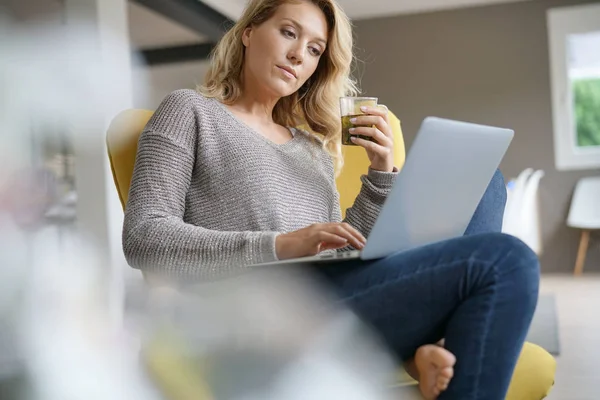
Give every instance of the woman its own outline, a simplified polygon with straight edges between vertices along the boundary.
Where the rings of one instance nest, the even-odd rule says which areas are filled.
[[[349,21],[334,0],[252,0],[237,24],[218,43],[205,84],[198,93],[187,89],[174,92],[164,100],[142,133],[125,217],[123,243],[128,262],[134,267],[182,279],[212,279],[247,270],[253,264],[316,254],[327,249],[361,249],[397,174],[392,155],[393,139],[385,108],[367,108],[356,123],[355,134],[370,136],[375,141],[355,140],[367,153],[372,165],[362,178],[362,190],[342,223],[334,177],[341,167],[339,96],[356,92],[349,75],[352,58],[352,35]],[[319,269],[355,312],[376,329],[395,353],[408,363],[408,369],[418,380],[425,399],[503,399],[536,305],[539,275],[536,256],[517,239],[497,233],[480,233],[438,243],[373,262],[353,261]],[[472,232],[487,230],[480,216],[471,223]],[[489,205],[489,192],[478,209],[479,216]],[[313,133],[291,128],[305,122]],[[445,337],[445,348],[433,344]],[[502,213],[495,212],[496,226]]]

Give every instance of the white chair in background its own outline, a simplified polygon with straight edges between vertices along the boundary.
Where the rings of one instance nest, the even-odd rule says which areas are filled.
[[[540,218],[540,212],[538,191],[541,178],[545,175],[544,170],[537,170],[529,177],[523,193],[521,211],[522,219],[521,234],[520,238],[533,249],[537,255],[541,255],[543,251]]]
[[[503,232],[509,234],[516,236],[520,228],[520,224],[522,205],[522,200],[527,181],[534,170],[531,168],[527,168],[521,172],[517,178],[511,181],[512,185],[507,191],[507,200],[503,220]]]
[[[581,275],[583,271],[590,238],[591,231],[600,229],[600,177],[587,177],[579,180],[575,188],[566,225],[570,227],[582,230],[581,237],[574,270],[574,275]]]
[[[503,221],[503,225],[502,232],[512,235],[520,239],[528,245],[537,255],[541,255],[543,249],[541,235],[539,203],[538,198],[538,192],[540,180],[544,175],[544,171],[527,168],[519,174],[507,190],[507,203]]]

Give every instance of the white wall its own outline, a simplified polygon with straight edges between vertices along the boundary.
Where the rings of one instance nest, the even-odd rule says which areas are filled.
[[[141,66],[137,65],[133,67],[133,107],[153,110],[157,108],[163,98],[171,92],[178,89],[187,88],[194,89],[197,85],[202,83],[209,65],[208,61],[202,61],[200,62],[191,62],[168,64],[153,66]]]

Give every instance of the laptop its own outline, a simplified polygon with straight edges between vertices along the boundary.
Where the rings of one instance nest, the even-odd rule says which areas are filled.
[[[374,260],[417,247],[463,235],[479,203],[514,136],[514,130],[428,116],[422,123],[416,138],[370,233],[363,249],[343,252],[328,251],[315,256],[290,259],[260,264],[264,265],[273,264],[339,262],[353,259]]]

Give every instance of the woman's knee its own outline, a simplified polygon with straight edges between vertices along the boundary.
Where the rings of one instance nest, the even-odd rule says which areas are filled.
[[[539,273],[539,263],[537,254],[524,242],[520,239],[512,235],[503,233],[497,233],[496,235],[501,246],[512,253],[513,257],[521,261],[521,264],[530,269],[537,274]]]
[[[484,268],[488,272],[499,279],[510,280],[514,280],[516,284],[532,284],[539,280],[539,263],[538,258],[531,248],[518,238],[508,234],[507,233],[486,233],[463,238],[470,243],[463,251],[468,251],[470,254],[470,258],[478,261],[480,268]]]

